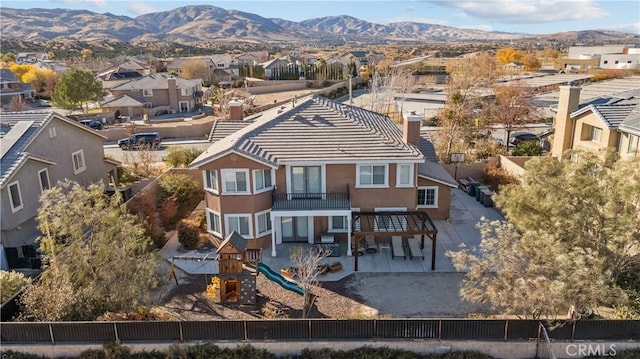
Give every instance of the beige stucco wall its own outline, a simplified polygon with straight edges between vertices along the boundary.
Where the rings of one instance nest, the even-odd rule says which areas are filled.
[[[573,135],[573,149],[580,148],[595,151],[609,147],[617,148],[618,136],[619,134],[617,130],[609,129],[593,112],[588,112],[576,118],[575,119],[575,125]],[[602,131],[601,137],[599,141],[592,141],[588,139],[590,130],[590,126],[600,128]]]

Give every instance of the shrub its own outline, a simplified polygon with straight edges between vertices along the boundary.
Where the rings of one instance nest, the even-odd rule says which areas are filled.
[[[538,141],[524,141],[519,143],[518,143],[512,153],[515,156],[542,156],[543,150]]]
[[[163,159],[168,165],[177,168],[181,167],[185,167],[201,154],[203,151],[193,147],[169,147],[167,153]]]
[[[5,359],[37,359],[41,358],[40,356],[33,354],[18,352],[10,350],[6,350],[8,351],[0,351],[0,358]]]
[[[483,172],[482,181],[485,184],[490,187],[492,191],[498,192],[501,186],[509,184],[515,184],[519,183],[518,178],[504,169],[500,167],[498,167],[495,163],[489,162],[485,167]]]
[[[25,286],[30,283],[30,279],[25,277],[24,274],[18,272],[12,271],[6,271],[2,270],[0,273],[0,303],[3,303]]]
[[[183,248],[188,249],[195,249],[197,246],[199,238],[199,226],[195,221],[183,219],[179,222],[177,227],[178,237],[178,241],[182,244]]]
[[[181,209],[186,205],[192,204],[194,205],[203,198],[203,191],[200,187],[199,183],[188,174],[176,173],[172,173],[161,177],[158,181],[161,191],[161,198],[163,199],[171,197],[176,199],[178,205]]]

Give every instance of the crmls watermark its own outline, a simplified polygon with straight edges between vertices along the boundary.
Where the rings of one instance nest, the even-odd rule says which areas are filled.
[[[565,349],[566,354],[571,357],[576,357],[581,358],[585,356],[596,356],[611,357],[616,356],[617,353],[615,348],[617,344],[568,344]]]

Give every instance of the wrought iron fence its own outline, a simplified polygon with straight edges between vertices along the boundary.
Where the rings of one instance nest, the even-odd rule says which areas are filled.
[[[405,339],[517,341],[540,340],[540,322],[535,320],[411,319],[378,319],[356,320],[316,319],[294,319],[290,320],[200,321],[155,321],[133,322],[4,322],[0,327],[0,338],[2,344],[19,343],[100,343],[118,340],[125,342],[172,342],[197,340],[252,341],[272,340],[279,341],[347,340],[384,340]],[[551,340],[640,340],[640,320],[584,320],[552,324],[544,323]]]

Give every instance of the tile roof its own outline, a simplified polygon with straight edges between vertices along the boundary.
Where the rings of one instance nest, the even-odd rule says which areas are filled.
[[[343,162],[352,163],[356,161],[375,160],[382,161],[387,160],[419,162],[425,158],[416,147],[403,143],[401,130],[386,116],[353,106],[343,105],[321,97],[307,97],[296,102],[294,108],[290,105],[275,108],[264,112],[251,124],[229,136],[214,143],[201,155],[190,164],[194,169],[221,156],[232,151],[274,166],[288,162],[305,161]]]
[[[174,76],[168,73],[155,73],[144,76],[114,87],[112,90],[129,90],[152,89],[168,89],[168,80],[171,78],[176,79],[176,88],[191,88],[194,86],[201,84],[202,80],[198,79],[192,80]]]
[[[435,148],[430,136],[431,130],[424,127],[420,129],[420,150],[423,154],[425,158],[425,161],[419,164],[418,171],[418,175],[425,178],[456,188],[458,184],[456,180],[439,164]]]
[[[141,99],[135,97],[128,94],[125,94],[103,102],[101,106],[106,107],[135,107],[144,106],[145,102]]]
[[[221,120],[216,120],[213,125],[211,133],[209,137],[209,141],[213,143],[218,141],[242,129],[254,121],[248,120],[241,121]]]
[[[579,108],[575,111],[571,113],[571,117],[575,117],[588,112],[592,112],[609,128],[617,128],[625,121],[637,117],[640,106],[640,87],[638,88],[619,92],[609,95],[596,97],[580,104]]]
[[[640,136],[640,108],[636,107],[619,126],[620,131],[634,134]]]
[[[1,150],[0,169],[0,187],[4,187],[15,172],[28,158],[33,158],[42,160],[46,162],[53,162],[53,161],[25,152],[25,148],[39,132],[46,122],[52,118],[53,114],[50,112],[35,112],[31,113],[25,112],[20,113],[3,113],[0,117],[0,122],[11,125],[11,129],[5,134],[0,143]]]

